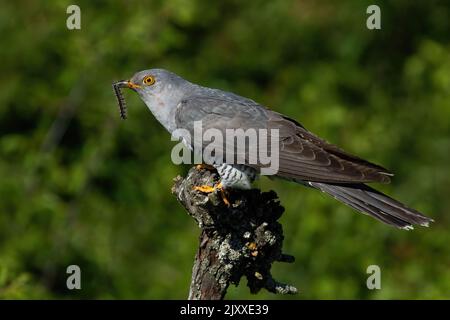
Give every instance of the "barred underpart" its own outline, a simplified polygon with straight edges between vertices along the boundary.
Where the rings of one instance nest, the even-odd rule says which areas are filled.
[[[237,165],[223,164],[216,164],[212,166],[214,166],[218,172],[221,178],[222,185],[225,189],[229,188],[238,189],[242,189],[247,190],[251,189],[251,185],[257,177],[257,171],[249,166],[236,164]]]

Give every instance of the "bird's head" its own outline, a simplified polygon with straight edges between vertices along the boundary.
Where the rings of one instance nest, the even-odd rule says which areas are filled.
[[[120,87],[128,88],[138,93],[140,97],[160,123],[170,132],[175,129],[175,111],[177,106],[182,99],[185,93],[189,92],[189,88],[192,84],[173,73],[163,69],[150,69],[137,72],[128,80],[121,81],[117,83]]]

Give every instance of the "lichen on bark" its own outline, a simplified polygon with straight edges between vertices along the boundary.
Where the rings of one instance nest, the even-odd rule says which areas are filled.
[[[193,166],[188,173],[186,178],[176,177],[172,191],[191,217],[195,220],[201,231],[199,247],[195,257],[189,295],[189,299],[197,300],[204,299],[223,299],[230,284],[238,285],[244,275],[247,279],[247,284],[252,293],[258,293],[263,287],[272,293],[287,294],[297,293],[297,289],[292,286],[278,282],[272,277],[271,268],[273,262],[294,262],[294,257],[282,253],[283,235],[282,225],[278,221],[284,211],[275,192],[262,192],[256,189],[248,190],[230,191],[228,195],[231,205],[225,205],[219,193],[215,192],[207,194],[194,189],[195,186],[207,185],[212,186],[218,183],[219,178],[217,172],[204,169],[198,169]]]

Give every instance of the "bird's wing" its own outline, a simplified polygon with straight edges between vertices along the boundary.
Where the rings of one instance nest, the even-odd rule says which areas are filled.
[[[378,165],[374,164],[348,153],[336,146],[329,143],[310,132],[297,122],[278,113],[268,110],[268,114],[267,129],[279,129],[280,141],[280,158],[279,162],[280,166],[278,175],[285,178],[292,179],[299,179],[309,181],[349,183],[352,182],[376,182],[389,183],[391,174],[388,170]]]
[[[366,182],[381,182],[386,183],[390,181],[389,175],[391,175],[386,169],[357,157],[349,154],[337,147],[319,138],[307,130],[297,122],[278,113],[271,111],[248,99],[207,97],[192,96],[185,99],[178,106],[176,113],[176,119],[177,127],[188,129],[193,135],[193,127],[194,121],[202,121],[202,127],[204,131],[211,128],[221,131],[225,138],[225,129],[267,129],[270,135],[270,130],[277,129],[279,134],[279,169],[277,176],[293,180],[343,183]],[[259,169],[264,165],[247,163],[251,166]],[[206,142],[202,141],[204,147]],[[248,149],[246,151],[248,160]]]

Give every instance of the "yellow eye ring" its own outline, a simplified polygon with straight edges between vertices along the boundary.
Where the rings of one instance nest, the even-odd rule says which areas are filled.
[[[147,75],[149,76],[145,76],[143,80],[143,83],[146,85],[153,85],[155,82],[155,78],[153,76]]]

